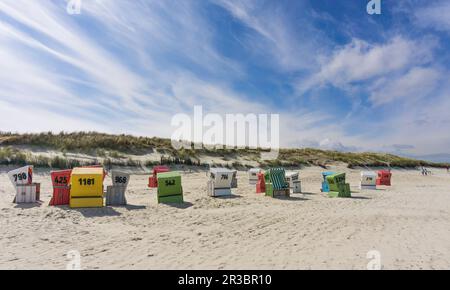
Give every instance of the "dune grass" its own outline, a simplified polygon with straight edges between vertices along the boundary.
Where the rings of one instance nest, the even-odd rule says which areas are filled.
[[[239,168],[244,168],[249,166],[236,161],[237,157],[256,162],[262,167],[271,166],[281,166],[296,167],[306,165],[315,165],[325,167],[329,164],[336,162],[348,163],[348,167],[390,167],[412,168],[420,166],[435,167],[444,167],[449,164],[435,163],[396,156],[391,154],[374,153],[370,152],[360,153],[329,151],[309,148],[297,149],[280,149],[278,160],[266,161],[261,160],[260,156],[264,149],[211,149],[205,148],[198,150],[188,149],[176,150],[172,147],[170,139],[141,137],[129,135],[115,135],[93,132],[81,132],[67,133],[63,132],[56,134],[50,132],[37,134],[19,134],[7,132],[0,132],[0,164],[6,165],[13,164],[19,165],[30,164],[37,166],[57,168],[69,168],[90,162],[76,160],[58,156],[50,158],[45,156],[33,155],[26,151],[24,147],[35,147],[62,152],[73,152],[82,153],[98,158],[98,162],[110,165],[131,166],[152,166],[157,163],[172,164],[181,164],[199,166],[207,166],[201,163],[199,156],[221,157],[226,162],[217,165]],[[126,155],[142,155],[147,154],[157,152],[164,155],[159,162],[151,161],[138,161],[131,159]]]

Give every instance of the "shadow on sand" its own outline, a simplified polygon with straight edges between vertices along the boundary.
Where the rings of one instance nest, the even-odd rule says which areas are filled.
[[[213,197],[216,199],[221,199],[225,200],[230,199],[238,199],[243,197],[241,195],[237,195],[233,194],[232,195],[224,196]]]
[[[146,206],[136,205],[126,205],[122,207],[128,210],[128,211],[139,210],[143,210],[147,208]]]
[[[38,208],[42,206],[43,204],[43,202],[37,202],[35,203],[25,203],[17,204],[13,207],[15,208],[22,209],[27,209]]]
[[[120,216],[121,214],[114,209],[110,207],[104,207],[100,208],[67,208],[67,210],[72,211],[76,211],[80,213],[85,217],[87,218],[104,217],[116,216]]]
[[[291,195],[290,197],[278,196],[274,198],[276,199],[290,201],[306,201],[310,199],[308,199],[303,197],[297,196],[293,196]]]
[[[171,203],[163,203],[164,205],[175,208],[181,209],[185,209],[189,208],[193,206],[193,204],[189,202],[185,202],[181,204]]]
[[[373,198],[362,196],[353,196],[349,199],[364,200],[370,200]]]

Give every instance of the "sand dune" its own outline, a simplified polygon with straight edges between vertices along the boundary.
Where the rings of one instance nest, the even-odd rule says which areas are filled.
[[[42,183],[42,205],[16,205],[11,203],[15,192],[4,170],[0,173],[0,269],[66,269],[68,251],[75,250],[81,254],[81,268],[86,269],[313,269],[365,269],[370,260],[365,256],[370,250],[380,251],[383,269],[449,269],[450,262],[450,174],[435,169],[432,176],[422,177],[418,171],[394,170],[393,187],[361,192],[357,189],[360,170],[350,170],[341,166],[332,169],[345,171],[354,191],[352,199],[330,199],[320,192],[321,168],[311,167],[301,170],[302,186],[305,194],[294,195],[289,199],[271,199],[254,193],[254,187],[249,185],[246,172],[239,172],[239,188],[234,190],[236,197],[225,199],[214,199],[206,196],[206,172],[182,174],[186,205],[178,207],[156,204],[156,191],[147,188],[147,175],[133,175],[127,195],[129,207],[73,210],[66,207],[47,207],[51,194],[51,183],[48,172],[36,170],[35,180]]]

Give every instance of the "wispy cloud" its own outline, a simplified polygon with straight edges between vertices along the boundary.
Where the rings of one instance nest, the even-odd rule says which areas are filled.
[[[333,11],[332,6],[304,1],[244,1],[222,0],[200,1],[125,1],[107,0],[83,1],[82,15],[67,15],[64,1],[2,0],[0,7],[0,130],[37,131],[56,130],[97,130],[115,133],[125,132],[140,135],[154,135],[166,137],[171,136],[170,118],[177,113],[192,113],[193,105],[203,105],[205,112],[226,113],[281,113],[281,145],[286,146],[312,146],[345,150],[383,150],[387,146],[396,150],[395,144],[408,145],[398,149],[428,153],[445,151],[450,142],[443,131],[450,129],[448,110],[448,37],[445,13],[448,7],[445,1],[436,1],[412,14],[415,32],[396,23],[391,32],[376,38],[355,34],[345,28],[370,25],[385,18],[364,18],[346,17],[343,25],[337,19],[347,11]],[[377,23],[377,27],[392,27],[388,23]],[[410,135],[411,131],[424,133]]]
[[[439,30],[449,32],[450,34],[450,2],[443,0],[436,2],[427,1],[426,4],[420,5],[415,9],[414,15],[416,23],[424,27],[428,27]]]
[[[414,41],[406,39],[400,36],[396,36],[385,43],[379,44],[372,44],[359,39],[353,39],[352,42],[335,51],[329,56],[323,56],[319,72],[318,72],[311,77],[300,83],[300,89],[304,91],[319,85],[320,86],[331,84],[337,87],[345,88],[362,82],[384,77],[397,73],[401,73],[415,65],[419,65],[429,63],[433,57],[433,48],[437,43],[432,39],[428,39],[421,41]]]

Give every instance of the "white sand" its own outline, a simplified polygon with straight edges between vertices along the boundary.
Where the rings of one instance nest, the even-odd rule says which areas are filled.
[[[239,187],[235,192],[238,197],[229,199],[214,199],[206,196],[206,177],[204,173],[183,174],[186,205],[180,208],[156,204],[156,192],[147,188],[147,176],[133,174],[127,197],[130,205],[126,207],[73,210],[66,207],[47,207],[51,194],[51,183],[48,172],[36,172],[35,181],[42,183],[42,205],[19,206],[11,203],[14,196],[13,189],[3,168],[0,174],[0,269],[65,269],[68,261],[66,254],[71,250],[80,251],[82,269],[311,269],[366,269],[369,259],[365,256],[369,250],[378,250],[381,254],[381,261],[384,269],[448,269],[450,265],[450,176],[445,171],[433,170],[434,176],[422,177],[419,172],[394,170],[393,187],[361,192],[357,189],[360,171],[338,168],[348,173],[348,180],[355,191],[353,199],[330,199],[320,192],[322,169],[312,167],[301,170],[302,185],[306,195],[295,195],[289,200],[272,199],[256,194],[253,186],[249,186],[246,172],[239,172]]]

